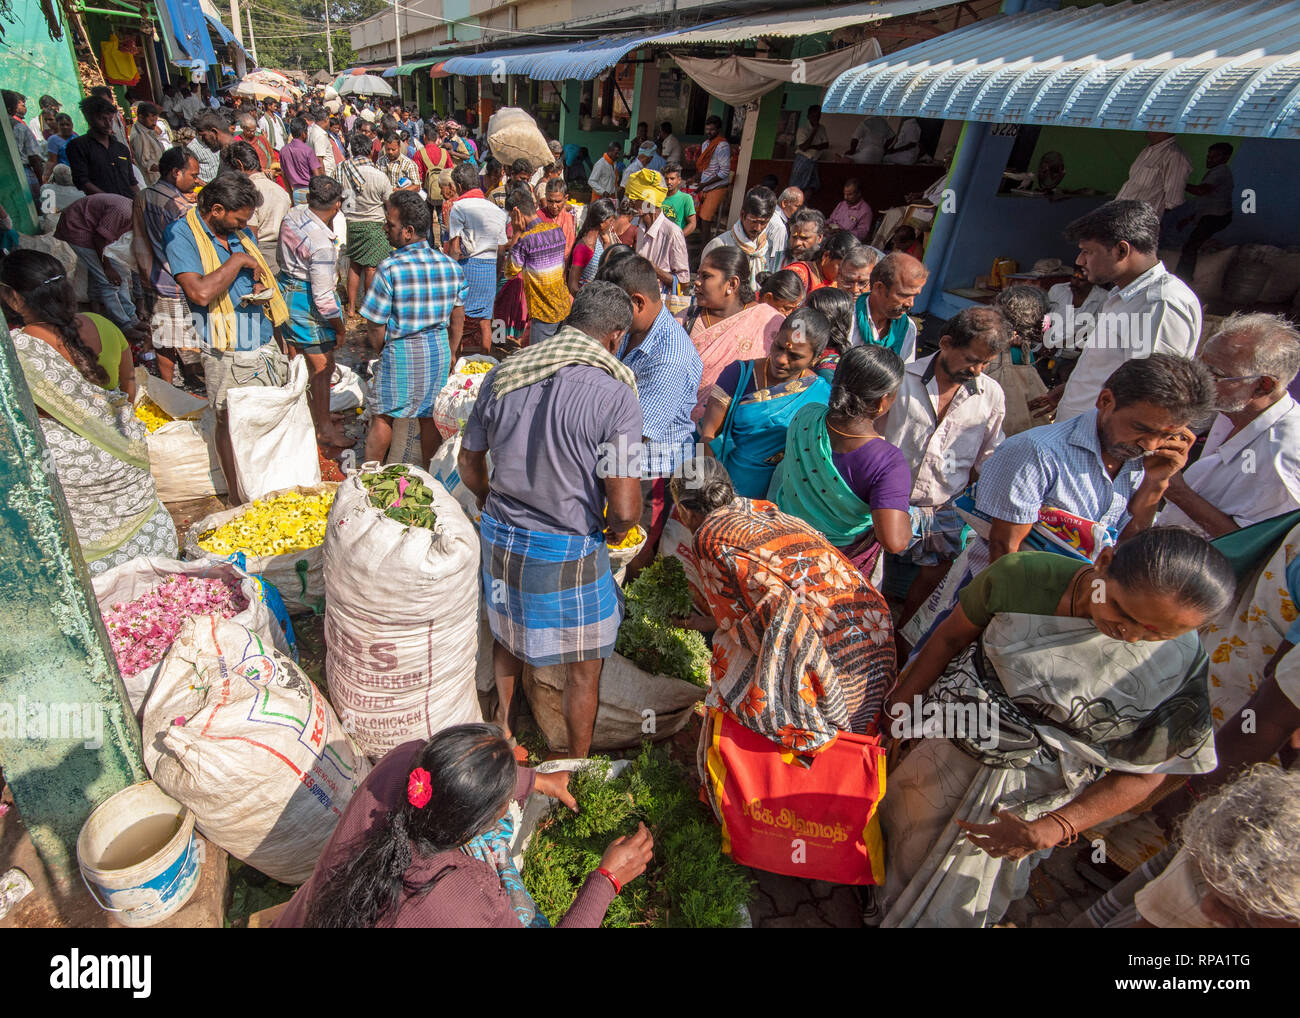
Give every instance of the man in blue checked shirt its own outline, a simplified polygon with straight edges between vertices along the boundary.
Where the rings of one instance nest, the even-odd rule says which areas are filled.
[[[385,202],[385,234],[395,251],[377,266],[373,283],[359,314],[371,323],[368,334],[372,349],[381,357],[374,381],[373,416],[365,447],[366,460],[384,461],[391,443],[393,418],[411,418],[419,420],[422,461],[426,466],[442,442],[432,419],[434,401],[449,375],[451,365],[459,350],[468,284],[458,264],[426,243],[431,220],[429,207],[417,191],[395,191]]]
[[[1151,525],[1170,480],[1184,466],[1197,430],[1212,418],[1217,397],[1213,377],[1202,363],[1169,354],[1153,354],[1150,358],[1129,360],[1110,375],[1097,399],[1096,408],[1076,418],[1024,431],[1007,439],[982,467],[976,494],[976,509],[990,518],[989,562],[1019,550],[1043,508],[1056,508],[1117,530],[1120,541]]]
[[[694,425],[690,417],[697,400],[703,364],[689,336],[664,305],[658,277],[652,264],[642,256],[627,256],[611,265],[597,277],[617,284],[631,297],[634,313],[631,327],[618,355],[635,374],[644,423],[642,470],[643,511],[641,525],[648,535],[645,548],[629,566],[630,577],[653,557],[669,511],[667,480],[681,463],[693,455]]]

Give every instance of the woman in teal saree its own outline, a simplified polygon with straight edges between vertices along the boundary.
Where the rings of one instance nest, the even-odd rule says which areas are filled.
[[[824,315],[810,309],[798,309],[784,320],[766,359],[735,362],[723,371],[711,393],[700,426],[700,440],[726,468],[737,494],[749,498],[765,497],[772,474],[786,449],[786,432],[792,419],[805,407],[825,406],[831,387],[811,369],[824,350],[831,329]]]
[[[903,378],[903,362],[883,346],[853,347],[841,357],[833,378],[828,406],[803,407],[790,423],[782,463],[772,478],[767,497],[784,512],[802,519],[821,532],[865,574],[870,576],[882,547],[896,553],[907,547],[912,537],[909,507],[912,476],[904,454],[875,431],[874,421],[889,411]]]

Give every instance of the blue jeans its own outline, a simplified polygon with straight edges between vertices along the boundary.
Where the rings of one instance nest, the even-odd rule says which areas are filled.
[[[71,245],[82,263],[86,267],[89,277],[89,297],[103,304],[109,317],[121,328],[129,327],[136,322],[136,309],[131,297],[130,272],[121,271],[121,282],[115,287],[105,273],[99,255],[91,248]]]

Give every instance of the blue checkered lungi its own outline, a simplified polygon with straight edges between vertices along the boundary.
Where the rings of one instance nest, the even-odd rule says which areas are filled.
[[[440,327],[397,339],[389,337],[385,340],[374,382],[373,413],[396,418],[432,417],[435,399],[449,377],[451,363],[449,343],[445,327]]]
[[[611,574],[608,553],[603,534],[584,536],[531,531],[505,524],[484,512],[481,517],[482,572],[489,624],[496,639],[517,658],[536,667],[606,658],[611,654],[623,614],[622,595]]]
[[[464,313],[467,318],[482,319],[491,319],[497,291],[497,260],[495,256],[467,258],[459,262],[467,280],[468,290],[464,305]]]

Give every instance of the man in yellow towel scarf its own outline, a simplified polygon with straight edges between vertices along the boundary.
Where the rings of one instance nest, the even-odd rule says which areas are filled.
[[[260,253],[255,239],[245,226],[261,202],[261,194],[249,178],[240,173],[224,173],[201,189],[195,210],[168,225],[164,235],[166,255],[173,275],[189,302],[201,348],[208,397],[217,417],[216,437],[218,454],[231,496],[237,505],[245,500],[238,484],[227,416],[227,390],[234,387],[284,385],[288,375],[288,361],[274,335],[274,327],[287,320],[287,309],[273,276]]]

